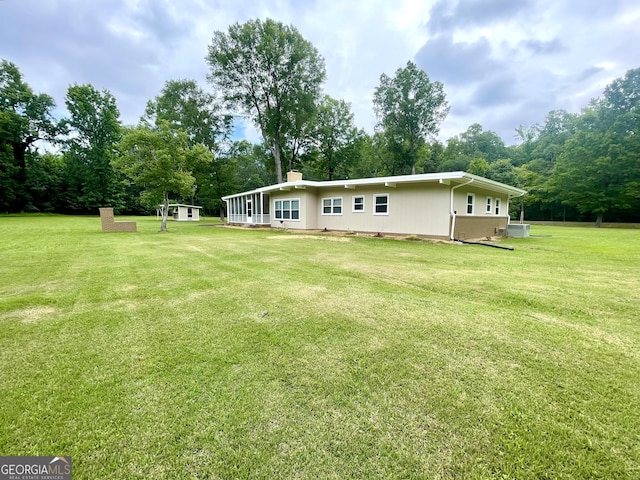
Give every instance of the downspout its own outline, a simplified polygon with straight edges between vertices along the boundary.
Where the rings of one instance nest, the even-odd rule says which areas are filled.
[[[474,181],[472,177],[468,182],[458,185],[452,187],[450,193],[450,214],[452,219],[451,226],[450,236],[450,240],[454,241],[454,236],[455,222],[457,213],[453,210],[454,198],[454,189],[464,186],[468,185]]]

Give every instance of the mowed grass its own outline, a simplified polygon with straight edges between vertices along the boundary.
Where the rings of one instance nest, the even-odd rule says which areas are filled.
[[[346,236],[296,235],[286,232],[170,222],[170,233],[161,234],[155,218],[138,218],[138,233],[101,234],[98,217],[4,217],[0,218],[0,455],[72,455],[75,479],[248,478],[503,478],[640,478],[640,230],[533,227],[532,234],[553,236],[503,240],[514,252],[478,246]]]

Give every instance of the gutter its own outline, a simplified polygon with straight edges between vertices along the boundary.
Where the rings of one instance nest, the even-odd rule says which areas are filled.
[[[450,193],[450,214],[452,219],[451,226],[450,236],[450,240],[454,241],[454,235],[455,223],[457,212],[453,210],[454,189],[464,186],[468,185],[474,181],[474,178],[471,178],[468,182],[458,185],[452,187]]]

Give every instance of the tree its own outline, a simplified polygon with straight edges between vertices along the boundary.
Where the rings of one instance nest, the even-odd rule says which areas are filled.
[[[296,154],[295,142],[299,137],[303,125],[312,120],[315,114],[315,105],[320,93],[320,87],[326,77],[324,60],[310,42],[306,41],[294,27],[268,19],[264,21],[251,20],[243,24],[236,23],[230,26],[227,33],[215,31],[206,59],[210,69],[209,81],[223,92],[225,99],[237,114],[250,117],[261,133],[264,141],[273,154],[277,180],[282,183],[282,161],[284,147],[289,141],[291,153]]]
[[[515,138],[520,142],[518,146],[512,149],[513,155],[511,155],[512,160],[515,165],[522,165],[530,161],[533,149],[536,141],[540,133],[540,127],[537,123],[529,127],[521,124],[515,130]]]
[[[354,159],[357,154],[354,150],[359,133],[354,124],[354,117],[347,102],[325,95],[319,104],[316,123],[313,133],[312,142],[318,153],[317,159],[314,163],[315,168],[320,171],[324,179],[333,180],[336,175],[346,178],[350,161]]]
[[[239,191],[247,191],[275,183],[275,175],[273,168],[269,169],[273,162],[270,152],[261,144],[255,145],[245,140],[241,140],[233,143],[227,154],[227,162],[234,175],[234,185],[230,191],[221,193],[221,196]]]
[[[148,102],[141,121],[148,126],[156,125],[160,122],[168,122],[174,130],[180,129],[186,132],[189,146],[200,144],[206,146],[210,153],[211,162],[201,163],[194,167],[192,174],[196,180],[194,198],[207,211],[220,210],[225,202],[220,201],[221,196],[231,193],[235,173],[222,153],[223,147],[227,142],[230,134],[232,116],[223,113],[219,99],[215,95],[203,91],[195,80],[171,80],[166,82],[160,94]]]
[[[637,137],[640,130],[640,108],[634,106],[626,113],[613,115],[606,102],[596,101],[580,115],[577,130],[568,140],[554,167],[552,184],[555,188],[555,192],[565,205],[575,206],[581,213],[591,213],[596,215],[596,227],[601,225],[604,214],[608,212],[629,210],[639,203],[640,179],[640,142]]]
[[[118,147],[121,155],[113,160],[113,165],[122,171],[138,185],[144,188],[144,193],[148,201],[155,203],[162,201],[164,206],[161,227],[161,231],[166,231],[168,209],[170,195],[174,194],[186,197],[193,195],[195,180],[190,171],[198,164],[209,162],[211,157],[207,148],[201,144],[189,147],[187,134],[181,130],[173,130],[168,122],[161,121],[156,129],[141,125],[131,129],[123,136]]]
[[[429,138],[438,134],[439,125],[447,115],[449,109],[442,82],[431,82],[427,74],[413,63],[409,61],[405,68],[398,69],[392,78],[383,73],[380,78],[380,85],[375,89],[373,102],[376,115],[378,119],[378,126],[387,138],[390,148],[394,153],[397,161],[406,164],[415,175],[416,165],[420,148],[424,146]]]
[[[53,98],[45,94],[35,94],[27,83],[23,81],[22,75],[16,65],[3,59],[0,65],[0,165],[2,169],[0,175],[0,209],[11,211],[20,211],[31,201],[26,190],[27,168],[27,157],[33,150],[37,142],[41,140],[53,141],[58,131],[58,126],[52,115],[55,104]]]
[[[228,138],[231,128],[231,116],[222,113],[222,107],[215,95],[203,91],[195,80],[169,80],[165,84],[160,94],[153,100],[148,101],[141,121],[149,126],[156,125],[161,121],[167,121],[173,129],[180,129],[186,132],[190,145],[200,144],[204,145],[214,154],[219,151],[222,143]]]
[[[627,71],[624,77],[615,80],[605,88],[604,95],[604,105],[615,114],[621,114],[628,113],[639,107],[640,103],[640,68],[638,68]]]
[[[66,209],[64,190],[65,166],[64,156],[59,153],[47,152],[43,154],[36,154],[28,156],[27,161],[27,171],[28,175],[26,185],[31,199],[33,211],[60,212]]]
[[[61,122],[70,134],[65,142],[66,148],[65,157],[67,161],[67,196],[68,208],[77,212],[95,212],[98,208],[109,205],[119,210],[124,204],[122,188],[110,163],[113,158],[115,145],[121,138],[121,126],[116,100],[108,90],[99,91],[90,84],[80,85],[76,84],[68,87],[65,103],[70,116]]]
[[[637,211],[640,206],[640,134],[640,69],[628,70],[624,77],[615,80],[605,88],[603,98],[595,100],[577,116],[562,111],[549,113],[545,127],[541,131],[533,153],[534,159],[526,169],[538,164],[539,176],[545,179],[539,194],[547,204],[559,203],[564,208],[575,209],[583,215],[595,215],[596,226],[600,226],[605,214],[614,218],[632,220],[638,218]],[[542,162],[537,161],[536,156],[540,157]]]
[[[378,132],[371,136],[361,129],[358,133],[358,138],[354,146],[355,156],[349,166],[348,173],[348,178],[364,178],[382,176],[386,174],[384,164],[386,160],[386,151],[380,145],[382,134]]]
[[[473,158],[480,157],[486,159],[490,163],[500,159],[508,158],[508,152],[501,137],[496,133],[492,131],[484,131],[480,124],[475,123],[468,127],[466,131],[459,136],[463,146],[463,154]]]
[[[519,174],[524,187],[528,192],[526,199],[529,211],[533,218],[554,220],[554,213],[562,212],[562,218],[566,219],[567,204],[562,202],[558,195],[558,190],[553,184],[554,180],[552,173],[558,158],[564,150],[566,142],[576,130],[576,120],[578,116],[562,110],[552,110],[546,116],[544,125],[538,127],[537,137],[530,142],[528,160],[524,163],[519,163],[521,167]],[[527,144],[523,142],[522,147]]]

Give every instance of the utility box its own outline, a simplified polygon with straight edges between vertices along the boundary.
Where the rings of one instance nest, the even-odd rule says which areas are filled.
[[[528,238],[530,235],[530,224],[507,224],[507,236],[514,238]]]

